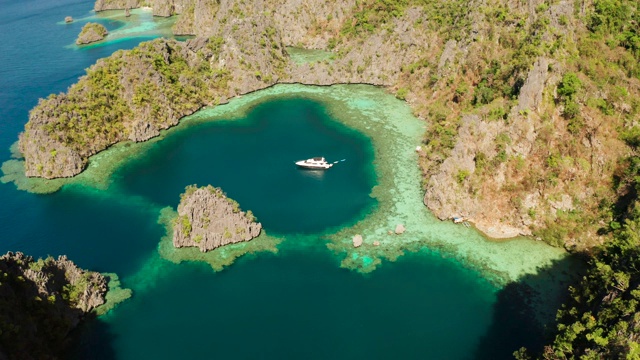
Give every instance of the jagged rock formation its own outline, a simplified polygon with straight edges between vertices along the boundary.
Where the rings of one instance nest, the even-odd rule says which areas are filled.
[[[142,2],[141,0],[96,0],[94,6],[94,10],[97,12],[107,10],[111,10],[124,9],[128,8],[131,9],[140,7]]]
[[[174,223],[173,242],[175,247],[197,247],[204,252],[226,245],[244,241],[248,241],[260,235],[262,225],[256,222],[254,216],[250,211],[246,212],[241,211],[237,202],[226,197],[221,189],[210,186],[198,188],[194,185],[187,187],[185,193],[181,195],[181,199],[178,209],[178,216]]]
[[[142,5],[149,6],[153,9],[153,15],[156,16],[166,17],[183,13],[187,7],[193,4],[194,0],[150,0],[146,1],[136,0],[97,0],[94,6],[94,10],[97,12],[107,10],[140,8]],[[206,1],[209,2],[216,2],[214,1]]]
[[[205,29],[211,29],[217,18],[217,13],[220,6],[219,1],[193,0],[190,5],[186,5],[183,12],[174,25],[173,32],[176,35],[195,35],[196,33]]]
[[[107,29],[103,25],[96,23],[87,23],[82,29],[78,36],[77,41],[76,39],[76,44],[79,45],[87,44],[103,40],[108,33]]]
[[[270,85],[278,80],[284,66],[284,51],[282,45],[276,38],[270,39],[263,46],[249,42],[250,38],[263,36],[267,30],[265,26],[254,26],[250,20],[227,25],[225,29],[226,38],[195,39],[184,44],[173,40],[161,39],[146,43],[131,51],[120,51],[92,66],[84,77],[65,94],[53,95],[41,102],[30,114],[29,122],[20,138],[20,149],[25,157],[26,175],[50,178],[74,176],[84,170],[88,157],[122,140],[144,141],[159,134],[160,130],[176,125],[181,118],[194,112],[203,106],[224,102],[231,97]]]
[[[425,203],[441,220],[460,215],[469,218],[480,229],[495,237],[508,237],[520,234],[537,234],[555,244],[597,244],[596,228],[612,220],[597,205],[611,201],[613,172],[619,159],[630,151],[617,134],[633,127],[640,107],[635,100],[640,95],[635,58],[621,46],[613,48],[591,38],[585,20],[595,11],[591,3],[583,5],[576,16],[570,0],[556,2],[500,0],[492,4],[482,0],[380,2],[372,0],[248,1],[167,0],[146,2],[159,14],[181,13],[174,32],[200,36],[183,46],[163,39],[130,52],[118,53],[94,66],[83,79],[66,93],[41,102],[33,111],[20,142],[28,175],[50,178],[75,175],[83,169],[89,156],[123,139],[144,140],[177,123],[179,119],[205,105],[223,102],[232,96],[258,90],[278,82],[294,82],[308,84],[365,83],[383,86],[411,105],[416,115],[429,123],[420,161],[425,177]],[[68,108],[68,103],[86,103],[89,95],[97,92],[90,82],[104,72],[115,75],[109,89],[115,89],[117,106],[109,106],[104,125],[92,127],[88,137],[84,130],[89,114]],[[298,65],[289,61],[283,47],[298,46],[333,50],[335,59]],[[194,81],[202,74],[169,76],[158,69],[178,62],[186,61],[191,68],[215,71],[217,81]],[[579,72],[580,91],[570,99],[556,91],[565,74]],[[133,102],[131,95],[143,88],[140,84],[151,84],[153,97],[144,107]],[[95,9],[138,7],[140,2],[98,0]],[[202,94],[178,112],[172,104],[182,102],[182,88]],[[176,84],[177,101],[166,101],[165,84]],[[132,76],[126,69],[142,62],[149,62]],[[102,109],[111,96],[90,105]],[[578,54],[579,64],[565,62]],[[616,57],[618,65],[604,66]],[[552,234],[539,232],[545,229],[555,229]]]
[[[67,336],[78,324],[85,315],[104,303],[107,290],[107,281],[101,274],[80,269],[63,255],[57,259],[50,258],[37,260],[23,254],[10,252],[0,257],[0,357],[3,352],[8,358],[23,359],[55,359],[67,343]]]
[[[66,24],[67,23],[71,23],[73,22],[73,18],[70,16],[66,16],[64,20]]]

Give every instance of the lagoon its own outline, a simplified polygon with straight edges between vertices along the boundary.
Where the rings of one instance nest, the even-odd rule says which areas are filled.
[[[12,183],[0,184],[0,220],[0,251],[23,251],[35,256],[67,254],[82,267],[119,273],[124,286],[133,289],[133,298],[86,326],[72,356],[99,359],[240,357],[245,358],[307,357],[312,358],[397,357],[408,358],[485,359],[507,358],[520,346],[540,343],[543,334],[539,320],[550,321],[525,300],[534,291],[552,298],[540,308],[553,308],[570,264],[562,252],[528,239],[493,244],[473,230],[435,220],[421,202],[420,175],[413,149],[420,142],[425,123],[412,117],[410,107],[379,89],[362,85],[323,87],[282,85],[234,99],[229,104],[201,111],[153,141],[142,144],[121,144],[94,158],[88,171],[52,194],[38,195],[19,190]],[[57,23],[67,15],[81,17],[92,8],[92,1],[63,1],[54,5],[42,0],[31,0],[28,7],[11,3],[0,17],[0,35],[10,51],[0,55],[10,71],[0,71],[0,146],[6,150],[15,140],[37,98],[66,89],[90,64],[120,48],[134,47],[141,39],[128,38],[86,49],[68,49],[77,33]],[[276,250],[245,255],[220,272],[200,260],[175,263],[176,258],[160,250],[165,229],[158,221],[164,207],[175,207],[186,184],[217,185],[259,217]],[[320,176],[297,170],[292,161],[320,155],[332,160],[347,159]],[[354,233],[364,234],[364,246],[354,250],[350,243]],[[400,236],[387,234],[398,222],[407,225],[407,232]],[[18,33],[30,33],[36,46],[20,44]],[[0,160],[10,160],[8,149]]]

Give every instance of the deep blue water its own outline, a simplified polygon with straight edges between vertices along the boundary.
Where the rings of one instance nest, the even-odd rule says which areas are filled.
[[[177,206],[180,194],[188,184],[219,186],[245,209],[251,209],[269,233],[313,233],[341,224],[375,205],[368,193],[375,184],[372,146],[369,139],[331,120],[318,103],[300,98],[294,98],[269,102],[255,107],[243,121],[221,121],[195,126],[155,144],[154,148],[139,159],[128,164],[117,174],[118,184],[131,193],[144,196],[162,206]],[[322,155],[332,162],[338,161],[329,172],[299,170],[294,161]]]
[[[377,205],[368,195],[375,183],[370,140],[330,120],[321,103],[292,97],[256,106],[245,119],[200,125],[174,134],[122,168],[109,192],[73,186],[51,195],[34,195],[16,190],[14,184],[0,184],[0,251],[22,251],[35,256],[66,254],[84,268],[119,273],[125,286],[133,287],[134,297],[101,319],[88,323],[80,332],[82,341],[73,352],[77,358],[113,359],[238,358],[420,358],[441,359],[506,358],[524,342],[538,341],[540,334],[530,323],[516,293],[499,291],[477,273],[432,252],[408,255],[365,276],[339,268],[339,258],[327,251],[320,240],[318,248],[296,248],[297,233],[310,234],[354,222]],[[0,147],[0,162],[9,159],[9,146],[15,142],[38,98],[66,90],[96,60],[122,48],[131,48],[142,40],[134,39],[81,50],[67,48],[80,30],[81,24],[57,25],[65,16],[84,17],[92,7],[91,1],[0,0]],[[246,256],[224,271],[215,274],[206,264],[171,264],[158,258],[156,247],[165,230],[156,223],[160,207],[176,205],[184,186],[195,183],[219,185],[245,208],[253,210],[268,231],[287,237],[280,253]],[[322,176],[296,170],[292,161],[322,154],[332,161],[347,159]]]

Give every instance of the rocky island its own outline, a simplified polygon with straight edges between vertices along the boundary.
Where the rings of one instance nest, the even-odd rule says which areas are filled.
[[[410,104],[415,114],[426,121],[419,163],[423,172],[424,202],[438,218],[464,217],[490,236],[508,238],[519,234],[532,235],[553,245],[594,255],[589,276],[573,291],[574,299],[560,316],[561,332],[544,358],[597,357],[632,357],[638,354],[638,265],[638,218],[637,201],[639,173],[640,57],[637,26],[640,16],[637,2],[627,0],[427,1],[326,0],[244,1],[157,0],[146,2],[159,15],[181,14],[174,32],[198,36],[185,43],[158,39],[100,61],[65,93],[42,100],[32,112],[20,140],[27,175],[47,178],[70,177],[83,171],[90,156],[120,141],[146,141],[203,106],[223,103],[230,98],[281,83],[315,84],[364,83],[382,86]],[[207,228],[204,212],[185,205],[176,224],[178,243],[201,247],[206,238],[200,229]],[[332,61],[292,64],[285,50],[288,45],[334,52]],[[140,7],[141,0],[98,0],[96,10]],[[221,238],[234,238],[229,225]],[[223,242],[216,236],[212,246]]]
[[[81,320],[99,306],[104,304],[107,291],[107,279],[98,273],[80,269],[64,256],[36,260],[19,252],[10,253],[0,256],[0,358],[21,359],[55,359],[67,345],[69,332],[77,326]]]
[[[96,23],[87,23],[82,29],[77,38],[76,43],[78,45],[82,45],[91,43],[103,40],[108,33],[107,29],[103,25]]]
[[[576,11],[569,0],[550,3],[534,0],[525,3],[502,0],[488,6],[481,1],[393,1],[389,3],[321,0],[273,2],[207,2],[188,0],[149,2],[155,13],[180,14],[173,32],[198,36],[184,44],[164,39],[142,44],[134,50],[120,51],[94,65],[67,93],[52,96],[35,107],[19,141],[27,175],[50,178],[75,176],[85,168],[89,157],[120,141],[145,141],[204,106],[225,103],[229,98],[281,83],[317,84],[363,83],[383,86],[410,104],[416,114],[428,124],[419,160],[424,176],[424,203],[440,218],[464,217],[492,237],[512,237],[519,234],[538,236],[552,245],[581,250],[604,242],[602,228],[621,219],[600,204],[613,204],[619,190],[614,188],[613,177],[631,150],[621,134],[633,132],[638,110],[637,60],[630,43],[615,39],[615,34],[624,33],[628,22],[600,21],[609,14],[601,8],[585,5]],[[286,52],[287,45],[333,51],[333,60],[301,64],[291,62]],[[137,8],[139,1],[98,0],[95,10]],[[579,54],[577,63],[565,61],[570,54]],[[559,33],[570,34],[573,41],[567,43]]]
[[[200,187],[193,185],[187,187],[182,195],[178,210],[178,216],[174,221],[173,243],[175,247],[197,247],[204,252],[229,244],[251,240],[260,234],[263,225],[257,222],[251,211],[244,212],[240,210],[238,202],[226,197],[221,189],[210,186]]]

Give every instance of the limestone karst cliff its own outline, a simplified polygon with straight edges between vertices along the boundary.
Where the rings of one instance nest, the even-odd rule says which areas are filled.
[[[167,17],[170,16],[183,13],[187,7],[192,5],[195,1],[191,0],[149,0],[145,1],[137,0],[97,0],[94,6],[94,10],[98,12],[106,10],[127,9],[139,8],[143,6],[148,6],[152,8],[153,14],[155,16]],[[207,1],[208,2],[216,2],[214,1]]]
[[[131,51],[119,51],[88,69],[87,75],[83,77],[64,94],[52,95],[31,111],[29,123],[20,138],[19,147],[25,158],[26,175],[50,178],[74,176],[83,170],[89,157],[115,143],[126,140],[143,141],[158,135],[160,130],[176,125],[181,118],[194,112],[203,106],[224,102],[231,97],[273,84],[282,75],[285,64],[283,47],[275,32],[261,45],[250,40],[262,36],[271,30],[265,26],[255,26],[247,20],[227,25],[223,37],[201,38],[182,43],[172,40],[161,39],[146,43]]]
[[[573,1],[424,1],[416,0],[381,2],[372,0],[360,1],[224,1],[190,0],[147,4],[165,14],[167,6],[180,15],[175,32],[200,36],[184,45],[162,39],[129,52],[118,53],[94,66],[69,92],[41,102],[33,111],[20,142],[29,176],[54,177],[77,175],[83,169],[89,156],[124,139],[145,140],[203,105],[214,104],[235,95],[257,90],[278,82],[297,82],[307,84],[365,83],[383,86],[410,104],[416,115],[425,120],[426,132],[419,163],[424,173],[425,203],[439,217],[466,216],[482,231],[498,238],[530,233],[554,244],[582,248],[598,244],[614,216],[611,207],[615,203],[614,175],[630,150],[619,134],[634,129],[639,110],[638,58],[634,55],[633,18],[638,11],[622,11],[627,22],[610,22],[600,0],[575,6]],[[333,60],[296,65],[287,59],[285,45],[333,50]],[[178,56],[207,75],[214,71],[217,80],[196,82],[203,74],[168,76],[158,69],[173,64]],[[188,99],[189,106],[177,111],[164,93],[167,83],[202,94]],[[105,99],[91,82],[105,74],[112,74],[108,89],[116,89],[116,101]],[[86,112],[68,107],[72,103],[105,110],[103,126],[85,126],[96,123]],[[141,3],[99,0],[95,8],[134,7]],[[138,77],[131,77],[121,64],[149,62]],[[145,86],[153,88],[148,103],[136,104],[132,100]],[[616,7],[635,9],[628,1],[616,0]],[[88,102],[89,94],[98,94],[99,101]],[[181,90],[176,90],[176,99],[183,99]]]
[[[78,324],[85,315],[104,303],[107,290],[107,282],[104,276],[98,273],[82,270],[64,256],[57,259],[49,258],[36,260],[21,253],[10,253],[0,256],[0,358],[3,354],[11,359],[55,359],[65,347],[68,341],[67,336]]]
[[[260,235],[262,225],[256,222],[254,217],[250,211],[246,212],[240,210],[239,204],[225,195],[221,189],[210,186],[198,188],[194,185],[187,187],[181,198],[178,208],[178,215],[174,224],[173,243],[175,247],[197,247],[204,252],[226,245],[244,241],[248,241]]]

